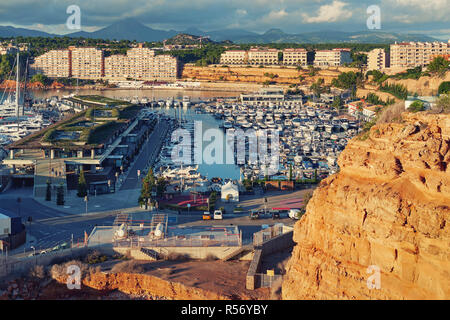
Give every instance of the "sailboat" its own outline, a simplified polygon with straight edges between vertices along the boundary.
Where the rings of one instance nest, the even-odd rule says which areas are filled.
[[[16,74],[16,84],[15,97],[15,101],[13,100],[12,95],[8,94],[7,99],[4,99],[7,89],[4,90],[1,101],[3,101],[0,105],[0,118],[13,117],[17,117],[17,119],[24,114],[23,105],[21,108],[19,105],[20,88],[19,83],[19,53],[17,53],[16,65],[17,69]]]

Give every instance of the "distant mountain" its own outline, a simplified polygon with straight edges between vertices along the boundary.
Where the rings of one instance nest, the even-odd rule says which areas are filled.
[[[228,40],[237,43],[253,43],[257,44],[278,43],[389,43],[397,41],[436,41],[436,39],[425,35],[417,34],[405,34],[375,31],[345,32],[329,30],[316,32],[310,32],[295,34],[290,34],[278,29],[271,29],[264,33],[260,34],[242,29],[225,29],[206,32],[194,27],[181,31],[169,30],[169,31],[150,28],[135,19],[130,18],[116,22],[109,26],[93,32],[84,32],[84,31],[72,33],[66,36],[116,40],[161,41],[172,38],[178,34],[186,34],[198,36],[209,36],[211,40],[219,42]],[[58,35],[32,30],[7,26],[0,26],[0,37],[11,37],[24,36],[35,37],[39,36],[44,37],[54,37]]]
[[[436,41],[436,39],[425,35],[411,34],[405,34],[371,31],[351,32],[329,31],[312,32],[297,34],[288,34],[279,29],[272,29],[261,35],[246,36],[238,38],[230,39],[234,42],[239,43],[257,43],[261,44],[270,43],[388,43],[398,41]]]
[[[0,37],[5,38],[22,36],[25,37],[53,37],[54,35],[44,32],[33,30],[21,28],[17,28],[10,26],[0,26]]]
[[[152,41],[161,41],[175,36],[178,32],[173,30],[169,31],[159,30],[150,28],[139,22],[134,19],[129,18],[116,22],[109,26],[94,32],[77,32],[68,35],[71,37],[81,37],[101,39],[118,40]]]
[[[171,38],[166,40],[166,45],[194,45],[207,44],[213,42],[213,41],[208,38],[202,38],[202,36],[197,36],[189,34],[181,33],[180,33]]]

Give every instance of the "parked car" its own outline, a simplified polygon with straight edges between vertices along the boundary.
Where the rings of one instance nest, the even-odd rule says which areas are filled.
[[[204,220],[211,220],[212,218],[210,212],[204,212],[202,218]]]
[[[260,217],[260,216],[259,212],[253,211],[251,211],[250,215],[250,219],[255,220],[255,219],[259,219]]]
[[[223,219],[223,215],[221,210],[215,210],[214,213],[214,220],[221,220]]]

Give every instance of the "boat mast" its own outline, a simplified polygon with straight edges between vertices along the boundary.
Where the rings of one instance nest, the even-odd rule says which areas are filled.
[[[16,61],[17,65],[16,74],[16,102],[16,108],[17,126],[17,131],[19,131],[19,93],[20,95],[19,88],[19,51],[17,51],[17,56]]]

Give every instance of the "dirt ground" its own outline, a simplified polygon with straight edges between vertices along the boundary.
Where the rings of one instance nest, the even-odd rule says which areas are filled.
[[[249,300],[258,299],[269,299],[269,290],[263,288],[252,291],[245,288],[246,276],[250,261],[229,261],[225,262],[217,260],[218,261],[157,261],[153,262],[145,261],[137,261],[135,262],[145,269],[144,273],[169,281],[182,283],[187,286],[194,287],[241,299]],[[112,264],[103,266],[101,271],[108,271],[114,266]]]

